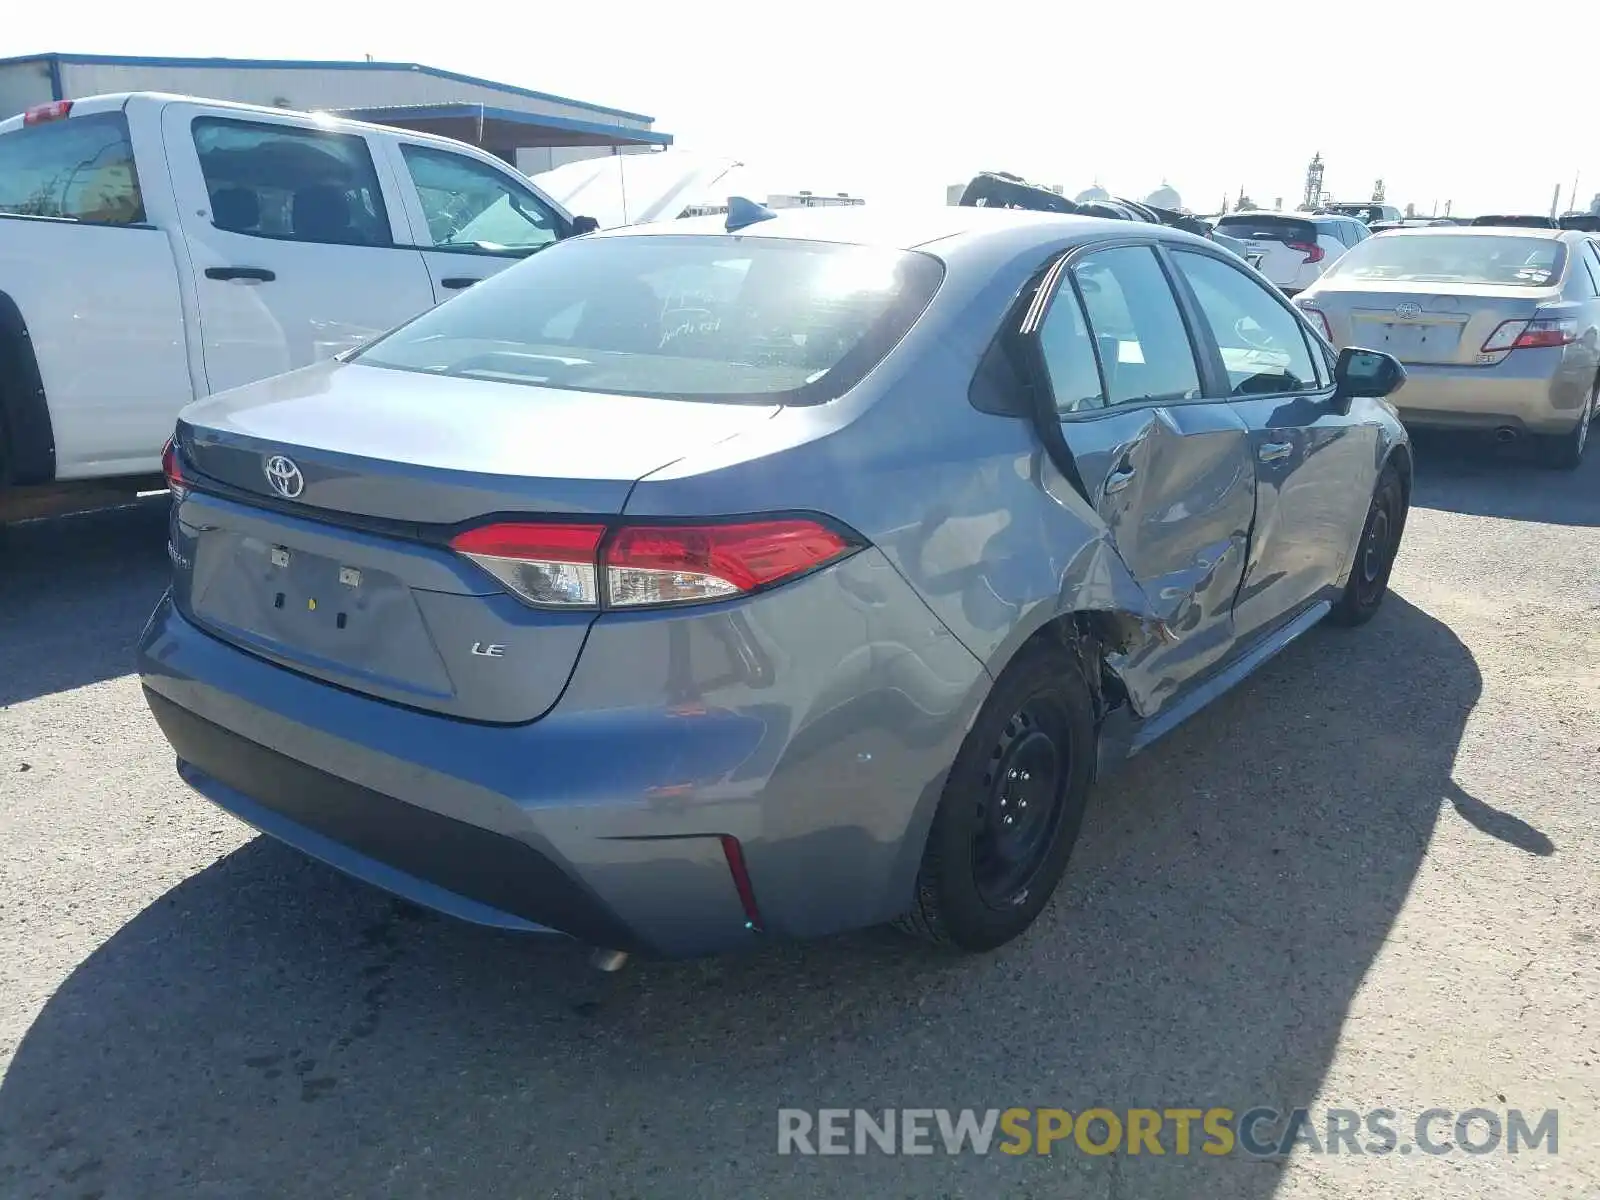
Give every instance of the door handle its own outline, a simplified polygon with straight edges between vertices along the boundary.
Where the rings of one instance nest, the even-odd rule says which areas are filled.
[[[1103,486],[1103,492],[1108,495],[1121,491],[1133,480],[1137,473],[1136,469],[1129,467],[1114,471],[1108,476]]]
[[[269,282],[277,278],[272,270],[254,267],[210,267],[205,269],[204,273],[207,278],[222,281],[236,281]]]
[[[1286,442],[1264,443],[1260,448],[1258,454],[1259,459],[1264,462],[1272,462],[1289,456],[1293,453],[1294,447],[1292,443]]]
[[[481,279],[474,277],[449,277],[441,280],[441,287],[450,290],[458,290],[470,287]]]

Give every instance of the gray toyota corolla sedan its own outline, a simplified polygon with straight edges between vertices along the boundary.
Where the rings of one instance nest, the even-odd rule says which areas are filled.
[[[968,951],[999,946],[1034,921],[1060,881],[1096,776],[1168,731],[1323,619],[1359,625],[1379,607],[1406,518],[1413,460],[1387,395],[1405,376],[1387,354],[1330,347],[1270,285],[1222,248],[1166,227],[1006,210],[767,210],[737,205],[735,215],[610,231],[562,242],[347,356],[190,405],[167,452],[175,581],[144,632],[138,658],[148,701],[191,787],[254,826],[359,878],[441,911],[502,928],[563,932],[602,948],[680,955],[718,951],[763,936],[812,936],[891,920]]]

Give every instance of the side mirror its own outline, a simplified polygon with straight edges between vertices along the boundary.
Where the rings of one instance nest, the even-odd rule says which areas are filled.
[[[1406,379],[1405,369],[1397,359],[1387,353],[1353,347],[1347,347],[1340,351],[1334,370],[1334,377],[1337,394],[1344,398],[1370,397],[1379,398],[1389,396],[1403,385]]]
[[[577,216],[573,218],[571,236],[578,236],[599,230],[599,223],[597,219],[591,216]]]

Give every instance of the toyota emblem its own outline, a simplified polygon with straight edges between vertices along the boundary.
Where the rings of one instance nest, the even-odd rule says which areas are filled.
[[[1409,301],[1398,304],[1395,309],[1396,316],[1404,320],[1413,319],[1420,315],[1422,309],[1418,303]]]
[[[267,480],[273,491],[281,497],[292,500],[298,498],[303,491],[305,483],[303,475],[297,465],[284,455],[272,455],[266,459],[263,469]]]

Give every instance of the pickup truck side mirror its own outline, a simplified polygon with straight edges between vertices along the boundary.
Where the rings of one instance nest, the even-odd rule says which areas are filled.
[[[599,223],[597,219],[591,216],[575,216],[572,222],[571,236],[578,236],[599,230]]]
[[[1340,351],[1334,370],[1334,378],[1337,396],[1346,399],[1365,397],[1380,398],[1388,396],[1400,388],[1406,380],[1406,371],[1397,359],[1387,353],[1347,346]]]

